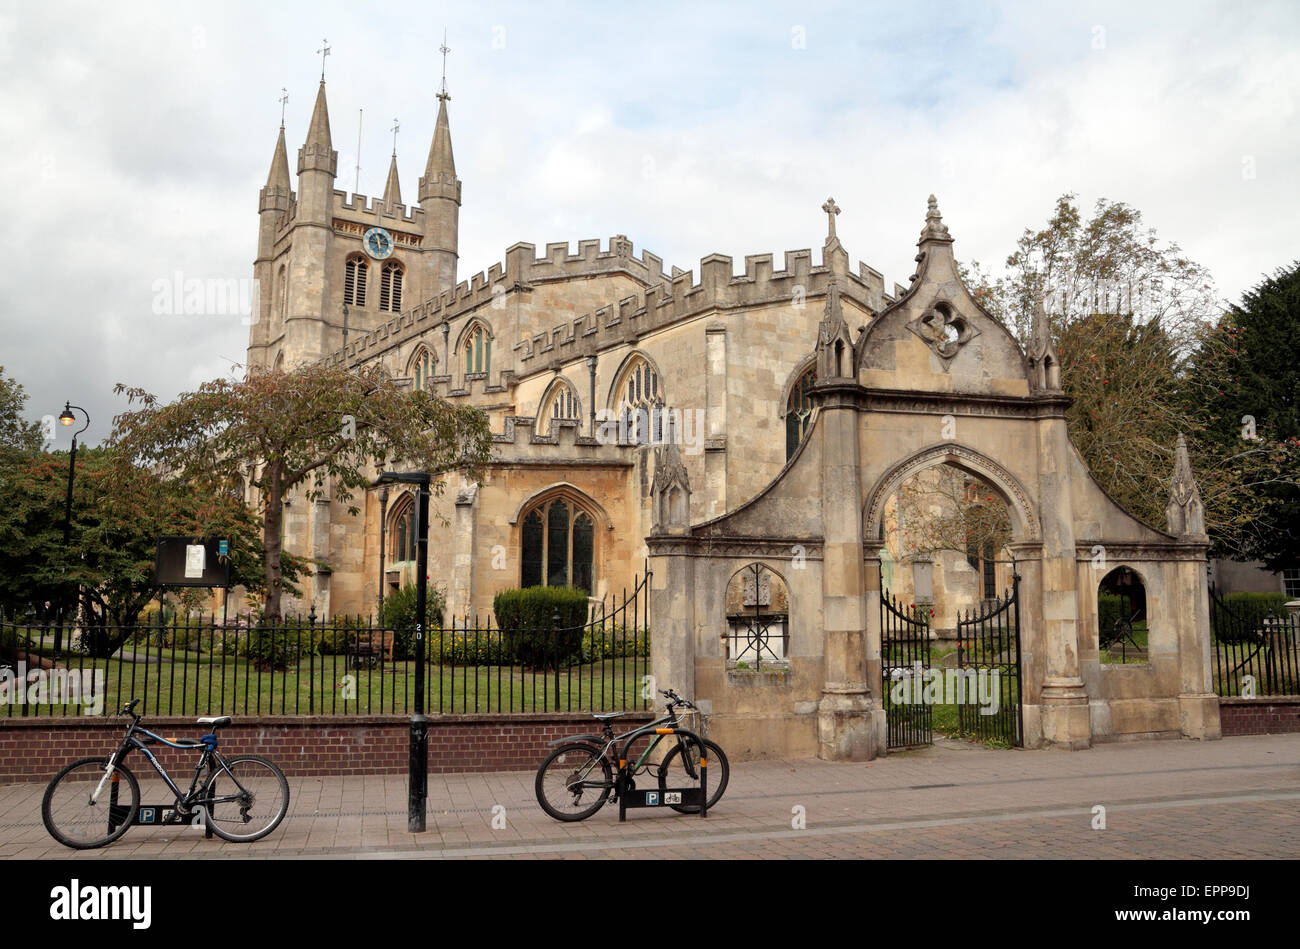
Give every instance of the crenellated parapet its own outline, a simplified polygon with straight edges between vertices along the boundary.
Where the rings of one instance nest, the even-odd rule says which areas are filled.
[[[491,433],[496,461],[520,464],[560,464],[569,466],[594,465],[632,466],[636,452],[645,449],[600,440],[594,437],[581,434],[581,424],[572,420],[552,420],[550,434],[543,435],[534,431],[534,418],[519,416],[505,416],[501,432]]]
[[[539,256],[534,245],[520,242],[507,249],[504,260],[365,333],[352,334],[347,349],[329,356],[330,361],[370,359],[435,327],[483,309],[488,315],[509,293],[526,292],[545,282],[624,274],[645,285],[644,290],[535,333],[513,344],[519,376],[598,352],[711,310],[737,310],[788,303],[801,307],[805,298],[826,295],[833,267],[814,264],[812,249],[785,251],[782,270],[774,270],[773,254],[747,255],[743,273],[735,274],[732,257],[715,253],[700,261],[698,281],[693,271],[674,267],[666,274],[660,257],[646,251],[635,257],[632,242],[617,234],[603,246],[601,240],[580,240],[575,254],[567,242],[547,243],[545,254]],[[882,274],[861,262],[857,273],[838,274],[840,296],[872,315],[892,304],[903,288],[895,286],[894,296],[886,293]]]
[[[357,194],[350,194],[341,190],[334,190],[334,209],[336,215],[356,219],[368,220],[378,225],[389,226],[396,224],[404,224],[422,230],[425,216],[424,209],[416,205],[406,205],[399,203],[390,205],[381,198]]]

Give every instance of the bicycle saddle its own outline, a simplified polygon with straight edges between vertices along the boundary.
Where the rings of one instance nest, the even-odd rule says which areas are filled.
[[[197,719],[197,724],[211,726],[214,730],[229,724],[233,721],[231,716],[208,716]]]
[[[614,712],[612,713],[605,713],[593,714],[593,718],[602,721],[608,721],[626,714],[623,712]]]

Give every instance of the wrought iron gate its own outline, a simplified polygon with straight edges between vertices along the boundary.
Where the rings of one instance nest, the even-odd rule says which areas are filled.
[[[1295,694],[1300,691],[1300,619],[1293,614],[1275,615],[1267,605],[1252,607],[1243,603],[1229,603],[1212,583],[1209,588],[1211,629],[1213,638],[1215,691],[1222,696],[1262,696]]]
[[[968,612],[957,621],[958,655],[956,683],[957,715],[960,735],[982,741],[993,741],[1020,748],[1023,741],[1018,588],[1020,577],[1014,573],[1012,590],[1000,598]]]
[[[887,748],[903,748],[932,744],[932,707],[922,701],[923,683],[921,677],[930,665],[930,647],[929,608],[915,605],[902,605],[886,590],[881,597],[882,702],[886,712],[888,731]],[[896,693],[902,701],[894,702]]]

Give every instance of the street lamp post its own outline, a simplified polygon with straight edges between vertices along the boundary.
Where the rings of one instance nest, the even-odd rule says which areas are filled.
[[[385,577],[386,531],[386,511],[389,499],[389,491],[386,485],[379,490],[380,514],[381,514],[380,525],[379,572],[378,606],[381,624],[384,599]]]
[[[67,428],[76,422],[75,409],[83,413],[86,419],[85,425],[72,436],[65,507],[65,520],[63,534],[63,546],[66,554],[70,547],[73,491],[77,445],[77,437],[88,428],[90,421],[88,413],[84,408],[65,402],[65,408],[59,417],[59,422]],[[56,657],[60,654],[62,645],[63,619],[64,611],[61,610],[55,633],[54,652]]]
[[[413,714],[411,718],[408,766],[408,832],[424,832],[426,828],[428,753],[428,721],[424,713],[425,683],[425,631],[427,584],[427,536],[430,475],[426,473],[384,471],[376,484],[407,483],[417,485],[416,556],[415,680]]]

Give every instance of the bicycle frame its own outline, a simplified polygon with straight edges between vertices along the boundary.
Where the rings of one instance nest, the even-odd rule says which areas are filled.
[[[630,778],[641,772],[652,753],[668,735],[691,734],[679,728],[679,720],[674,710],[670,709],[668,715],[622,734],[615,735],[612,726],[606,721],[604,734],[600,736],[574,736],[570,738],[557,740],[554,744],[564,741],[593,740],[602,743],[601,757],[610,756],[618,765],[618,776],[611,782],[585,780],[595,764],[595,758],[589,763],[584,773],[580,774],[584,786],[595,788],[612,787],[615,791],[614,801],[620,798],[620,779],[625,773]],[[655,737],[635,762],[628,767],[626,755],[627,750],[636,739],[651,732],[655,732]],[[683,762],[689,777],[696,780],[694,764],[689,755],[683,754]],[[623,754],[615,756],[611,753],[623,742]]]
[[[216,732],[205,734],[199,739],[169,739],[154,733],[140,725],[140,718],[134,715],[120,748],[110,757],[103,776],[90,798],[95,803],[115,771],[133,749],[141,752],[173,793],[178,814],[185,813],[196,803],[195,799],[199,791],[199,780],[206,766],[210,776],[223,771],[238,789],[239,793],[205,800],[210,814],[212,804],[238,800],[248,792],[230,770],[227,763],[217,750],[218,740]],[[147,746],[156,742],[178,749],[203,748],[189,788],[183,793]],[[137,733],[144,734],[144,739],[136,737]]]

